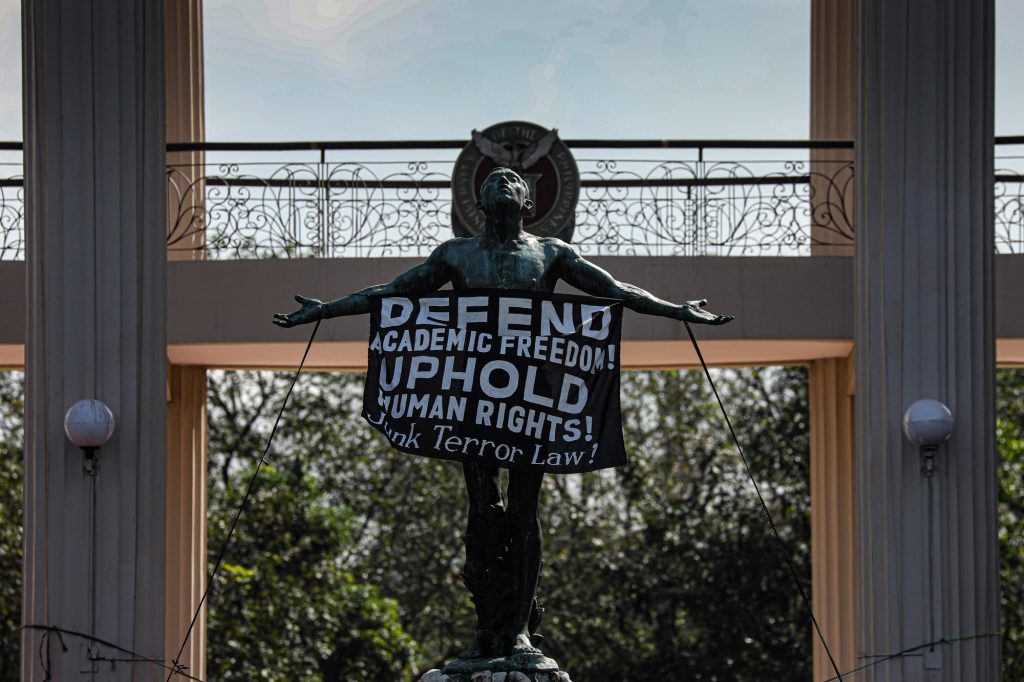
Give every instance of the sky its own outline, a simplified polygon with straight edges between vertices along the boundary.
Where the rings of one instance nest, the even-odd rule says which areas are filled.
[[[809,8],[807,0],[576,0],[572,1],[526,0],[501,4],[471,0],[312,0],[302,3],[207,0],[205,7],[208,112],[208,139],[262,139],[271,131],[280,139],[464,138],[472,130],[505,120],[524,119],[560,129],[565,137],[767,137],[806,136]]]
[[[523,0],[503,4],[471,0],[205,0],[204,9],[208,140],[309,140],[465,138],[470,130],[505,120],[524,119],[560,129],[563,137],[754,138],[806,138],[808,129],[809,45],[809,0]],[[1024,134],[1024,40],[1024,1],[997,0],[996,134]],[[0,0],[0,141],[21,139],[20,0]]]

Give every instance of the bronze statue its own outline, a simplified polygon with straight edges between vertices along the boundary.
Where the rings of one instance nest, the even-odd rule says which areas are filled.
[[[473,238],[454,238],[438,246],[426,261],[385,284],[376,285],[328,303],[296,295],[301,308],[290,314],[274,314],[274,323],[285,328],[338,316],[368,313],[372,296],[429,294],[450,282],[454,289],[509,289],[552,292],[559,278],[587,294],[622,301],[624,306],[638,312],[701,324],[720,325],[733,320],[732,316],[715,315],[703,309],[706,300],[689,301],[681,305],[666,302],[633,285],[617,282],[608,272],[582,258],[575,249],[558,239],[533,237],[523,231],[523,212],[532,207],[527,184],[509,168],[496,168],[482,184],[478,207],[486,214],[486,230]],[[537,514],[543,472],[510,470],[507,491],[503,493],[497,466],[466,462],[463,467],[469,500],[469,515],[465,537],[466,559],[462,576],[473,597],[477,616],[476,639],[445,672],[468,672],[476,669],[555,670],[558,666],[533,646],[540,638],[531,639],[542,615],[535,598],[542,559],[542,536]]]

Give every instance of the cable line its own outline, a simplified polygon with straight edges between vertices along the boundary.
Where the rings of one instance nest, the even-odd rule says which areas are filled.
[[[836,675],[835,680],[842,682],[843,677],[832,654],[816,618],[804,588],[786,550],[785,545],[779,533],[756,480],[754,476],[726,409],[712,378],[697,341],[688,322],[683,320],[687,332],[722,413],[746,472],[752,484],[783,559],[788,568],[801,599],[810,617],[818,637],[827,655],[831,665]]]
[[[163,668],[197,682],[204,682],[198,678],[184,672],[183,668],[178,665],[172,666],[166,663],[164,659],[149,657],[104,639],[78,631],[51,625],[28,624],[22,626],[22,629],[43,631],[40,641],[39,653],[40,665],[44,673],[44,680],[52,680],[49,650],[51,633],[56,634],[61,645],[63,652],[67,652],[68,648],[63,639],[63,634],[84,639],[90,642],[111,648],[132,658],[110,658],[98,657],[88,659],[96,662],[107,661],[105,662],[149,663]]]
[[[185,648],[213,584],[241,515],[252,493],[258,476],[267,459],[270,449],[289,399],[305,363],[323,317],[316,320],[316,322],[298,367],[283,400],[281,407],[273,425],[266,447],[250,480],[242,501],[232,521],[226,537],[219,550],[216,562],[212,571],[209,575],[205,588],[177,654],[173,660],[173,667],[165,682],[170,682],[171,678],[181,670],[180,658]]]
[[[994,637],[1002,637],[1001,633],[982,633],[980,634],[949,638],[940,638],[936,640],[911,647],[884,656],[878,660],[865,664],[844,673],[849,678],[868,669],[883,663],[906,656],[922,649],[932,647],[937,644],[953,644],[959,642]],[[843,678],[837,677],[832,677],[824,682],[838,682]]]

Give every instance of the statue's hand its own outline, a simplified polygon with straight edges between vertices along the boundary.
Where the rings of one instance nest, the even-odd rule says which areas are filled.
[[[712,325],[716,326],[725,324],[733,320],[735,316],[727,315],[717,315],[703,309],[707,303],[706,299],[701,300],[687,301],[684,305],[680,307],[680,319],[691,323]]]
[[[300,295],[296,295],[295,300],[300,303],[302,307],[298,310],[289,314],[274,314],[273,319],[273,323],[281,327],[288,328],[316,321],[322,318],[324,313],[324,305],[321,301],[304,297]]]

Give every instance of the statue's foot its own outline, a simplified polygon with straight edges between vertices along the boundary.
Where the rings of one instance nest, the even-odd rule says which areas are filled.
[[[531,644],[530,635],[522,633],[517,636],[512,647],[512,655],[527,654],[540,654],[541,650],[535,647]]]

